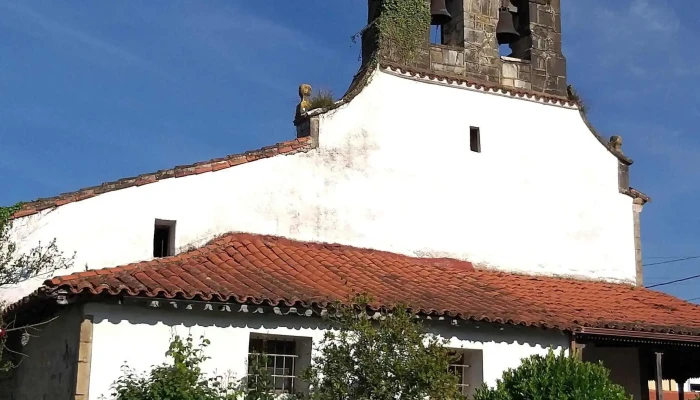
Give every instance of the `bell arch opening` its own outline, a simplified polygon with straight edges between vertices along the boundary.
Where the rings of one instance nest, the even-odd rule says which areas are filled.
[[[444,46],[464,48],[464,5],[463,7],[464,0],[431,0],[430,6],[431,10],[430,43]]]
[[[532,35],[531,26],[529,0],[502,0],[499,10],[497,27],[496,28],[496,36],[499,47],[499,55],[522,60],[531,60]]]

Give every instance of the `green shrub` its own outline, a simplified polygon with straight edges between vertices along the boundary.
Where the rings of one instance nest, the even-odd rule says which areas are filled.
[[[632,396],[626,395],[622,387],[611,382],[609,378],[609,371],[601,364],[584,362],[576,358],[565,355],[563,351],[557,356],[551,349],[546,356],[535,355],[525,359],[517,369],[510,369],[505,372],[494,388],[483,387],[478,389],[474,399],[479,400],[547,400],[551,399],[564,400],[630,400]]]

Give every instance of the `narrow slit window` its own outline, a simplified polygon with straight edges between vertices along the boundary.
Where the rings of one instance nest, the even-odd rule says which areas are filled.
[[[480,131],[481,130],[477,127],[470,127],[470,147],[471,151],[479,153],[481,152]]]
[[[156,220],[153,239],[153,257],[157,258],[166,257],[174,255],[174,245],[175,225],[175,221]]]

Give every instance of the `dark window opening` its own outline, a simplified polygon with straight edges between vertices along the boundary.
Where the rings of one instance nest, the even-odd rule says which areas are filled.
[[[690,391],[696,392],[700,391],[700,384],[690,384]]]
[[[153,246],[153,257],[157,258],[166,257],[174,255],[174,243],[175,221],[168,221],[156,220],[154,231]]]
[[[470,127],[470,148],[472,152],[476,152],[479,153],[481,152],[480,133],[480,129],[477,127]]]

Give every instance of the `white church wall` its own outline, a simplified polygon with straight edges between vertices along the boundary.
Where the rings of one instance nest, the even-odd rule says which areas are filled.
[[[575,109],[471,90],[463,87],[426,83],[377,71],[365,89],[349,103],[320,117],[320,147],[304,152],[267,158],[225,169],[121,189],[16,220],[13,236],[25,249],[54,238],[65,253],[78,252],[74,269],[56,272],[60,275],[82,270],[105,268],[152,258],[154,224],[157,219],[175,221],[174,248],[180,251],[199,245],[220,234],[232,231],[277,235],[300,240],[331,242],[426,257],[449,257],[465,259],[481,265],[511,271],[635,282],[635,267],[632,199],[618,192],[617,159],[594,138]],[[41,277],[0,291],[0,298],[13,302],[41,285]],[[480,129],[481,153],[470,151],[470,126]]]

